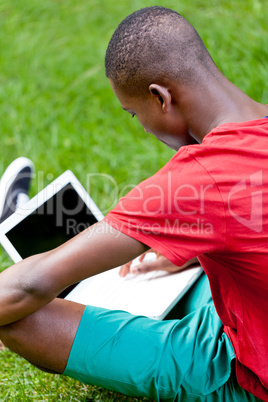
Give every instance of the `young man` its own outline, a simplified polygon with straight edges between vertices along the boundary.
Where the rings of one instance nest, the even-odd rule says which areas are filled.
[[[268,300],[267,296],[268,276],[267,266],[268,214],[264,211],[268,201],[268,170],[267,166],[268,150],[268,107],[255,102],[226,79],[216,67],[199,36],[191,25],[176,12],[160,7],[151,7],[134,12],[120,24],[109,43],[106,55],[106,74],[123,108],[138,119],[145,130],[179,152],[158,173],[135,188],[103,220],[55,250],[29,258],[0,274],[0,339],[15,351],[42,369],[75,377],[84,382],[96,384],[132,395],[145,395],[157,400],[238,401],[268,400],[268,335],[267,320]],[[192,258],[198,257],[209,279],[216,313],[205,280],[199,287],[200,306],[181,320],[158,322],[119,311],[110,311],[77,304],[55,298],[67,285],[126,262],[146,251],[149,247],[156,249],[177,266],[181,266]]]

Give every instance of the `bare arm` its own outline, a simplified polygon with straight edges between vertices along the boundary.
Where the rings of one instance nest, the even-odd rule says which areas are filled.
[[[148,249],[148,247],[136,240],[114,229],[106,223],[102,221],[85,230],[77,236],[61,246],[51,251],[30,257],[11,267],[0,274],[0,326],[13,322],[26,316],[32,313],[51,301],[64,289],[69,285],[75,283],[93,275],[123,264],[139,255]]]

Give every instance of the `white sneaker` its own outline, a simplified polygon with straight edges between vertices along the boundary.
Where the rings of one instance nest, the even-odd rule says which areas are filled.
[[[4,173],[0,181],[0,223],[4,221],[7,218],[13,213],[14,213],[17,207],[21,206],[29,200],[28,194],[31,180],[33,175],[34,169],[34,165],[32,161],[27,158],[23,157],[19,157],[12,162],[8,167]]]

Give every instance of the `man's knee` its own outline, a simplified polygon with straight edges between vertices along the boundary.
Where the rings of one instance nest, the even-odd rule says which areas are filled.
[[[37,367],[45,371],[56,373],[62,373],[65,369],[76,332],[85,308],[85,306],[60,299],[55,300],[29,316],[23,319],[8,325],[0,327],[0,338],[7,347],[24,358]]]
[[[47,369],[42,367],[42,365],[39,365],[35,357],[36,352],[36,348],[35,343],[38,342],[38,322],[40,319],[39,315],[42,312],[38,311],[25,318],[4,326],[0,327],[0,338],[5,346],[17,354],[21,356],[27,360],[32,364],[36,366],[41,369],[45,370]],[[35,341],[32,340],[35,338]]]
[[[30,326],[30,317],[26,317],[26,318],[4,326],[0,327],[0,338],[4,345],[13,351],[19,354],[25,342],[29,336]]]
[[[53,373],[58,373],[55,371],[41,366],[30,360],[25,352],[25,339],[29,333],[29,329],[28,325],[29,319],[25,320],[18,321],[8,325],[0,327],[0,339],[5,346],[14,352],[26,358],[28,361],[39,369],[46,372]]]
[[[15,342],[16,335],[16,331],[13,324],[9,324],[11,325],[8,325],[0,327],[0,338],[4,345],[10,349],[12,350],[12,346]]]

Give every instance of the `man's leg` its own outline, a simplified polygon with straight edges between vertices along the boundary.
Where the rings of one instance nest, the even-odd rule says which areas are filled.
[[[232,347],[227,337],[222,331],[222,325],[212,304],[207,304],[180,320],[158,321],[139,316],[134,316],[122,311],[110,311],[105,309],[77,304],[63,300],[57,299],[30,316],[11,325],[0,327],[0,338],[13,350],[23,356],[33,364],[45,370],[64,374],[89,384],[98,385],[130,395],[151,397],[155,400],[208,402],[221,401],[235,402],[255,401],[255,399],[230,380],[231,365],[234,355]]]
[[[0,338],[6,346],[29,361],[31,363],[39,368],[50,372],[63,373],[67,363],[69,355],[85,306],[83,305],[71,302],[61,299],[56,299],[40,310],[26,318],[9,325],[0,327]]]
[[[77,379],[84,383],[93,384],[134,396],[147,396],[155,400],[178,401],[190,400],[201,401],[206,401],[206,396],[223,385],[229,378],[231,371],[231,362],[234,356],[232,347],[226,335],[222,333],[222,325],[215,311],[214,306],[206,305],[200,309],[181,320],[159,321],[140,316],[134,316],[122,311],[111,311],[104,309],[87,306],[78,329],[77,333],[64,374]],[[246,399],[233,399],[233,402],[237,400],[245,402]],[[224,398],[214,400],[226,402]],[[184,399],[186,394],[188,399]]]
[[[36,366],[45,370],[67,375],[89,384],[93,384],[134,396],[147,396],[157,400],[180,400],[181,394],[185,389],[187,394],[209,392],[211,388],[227,381],[230,373],[230,357],[226,350],[230,346],[226,337],[222,337],[221,323],[215,312],[214,306],[205,305],[198,311],[186,317],[182,320],[158,321],[120,311],[110,311],[105,309],[77,304],[61,299],[57,299],[27,318],[0,328],[0,338],[9,348],[25,358]],[[219,369],[220,382],[215,384],[215,363]],[[208,372],[213,373],[211,383]]]

